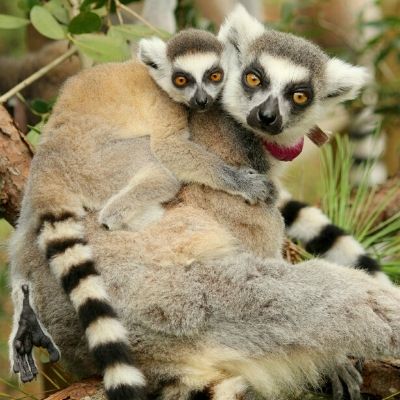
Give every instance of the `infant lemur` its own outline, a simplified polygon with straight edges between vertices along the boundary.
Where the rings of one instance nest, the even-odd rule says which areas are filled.
[[[166,44],[150,40],[142,43],[140,55],[146,64],[157,51],[156,64],[165,78],[165,84],[173,101],[154,82],[143,64],[136,62],[102,65],[81,73],[68,81],[63,88],[50,119],[44,130],[38,150],[32,163],[16,236],[22,242],[32,231],[36,231],[38,244],[52,271],[69,297],[84,327],[90,350],[104,376],[105,387],[110,399],[142,398],[145,379],[139,370],[135,368],[127,340],[127,333],[119,321],[104,289],[102,280],[95,265],[95,258],[86,239],[81,219],[88,210],[100,211],[100,222],[111,229],[124,228],[139,229],[160,218],[163,212],[161,203],[170,200],[177,192],[181,183],[195,182],[242,197],[251,203],[267,199],[271,190],[265,176],[249,168],[237,168],[226,164],[218,157],[201,146],[189,140],[188,117],[184,104],[196,109],[205,110],[215,101],[222,87],[225,75],[220,42],[210,33],[189,30],[178,34]],[[131,154],[128,159],[115,160],[115,152],[111,157],[107,150],[111,144],[135,141],[142,136],[150,136],[151,149],[156,159],[149,159],[148,154]],[[23,380],[30,380],[36,372],[30,358],[31,371],[17,355],[23,351],[24,342],[15,339],[14,371],[21,373]],[[55,360],[59,355],[49,339],[45,337]],[[28,288],[24,287],[24,294],[28,297]]]

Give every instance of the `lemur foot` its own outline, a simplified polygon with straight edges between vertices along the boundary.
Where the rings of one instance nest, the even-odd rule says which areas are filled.
[[[100,211],[99,216],[99,223],[108,230],[112,231],[119,230],[125,230],[135,232],[143,229],[152,223],[156,222],[161,219],[164,214],[164,210],[161,204],[149,204],[135,209],[133,204],[130,205],[133,210],[129,210],[123,206],[119,207],[118,202],[111,202]]]
[[[33,380],[37,376],[38,371],[33,358],[32,352],[34,346],[44,348],[48,351],[50,362],[57,362],[60,358],[60,354],[51,338],[45,334],[41,328],[35,313],[29,302],[29,289],[28,285],[23,285],[22,290],[24,294],[23,305],[19,321],[19,326],[16,334],[13,340],[13,369],[14,373],[19,373],[21,381],[25,383]]]
[[[362,383],[362,377],[360,373],[356,367],[348,360],[345,364],[340,364],[334,372],[330,376],[332,387],[333,400],[342,400],[344,397],[344,387],[346,387],[349,394],[351,400],[360,400],[362,399],[360,391],[360,387]]]

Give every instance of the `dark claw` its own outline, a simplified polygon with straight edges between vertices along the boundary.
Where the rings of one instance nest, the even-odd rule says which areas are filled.
[[[333,399],[336,400],[343,400],[345,391],[344,388],[346,388],[351,400],[361,400],[360,387],[362,383],[362,378],[359,372],[356,368],[351,362],[347,361],[346,363],[339,365],[336,369],[330,376],[330,382],[331,380]]]
[[[330,379],[332,387],[332,396],[334,400],[343,400],[343,396],[344,394],[342,382],[341,382],[337,373],[335,371],[330,377]]]
[[[20,374],[21,381],[25,383],[33,380],[37,376],[38,371],[33,358],[32,352],[34,347],[42,347],[48,350],[50,362],[55,362],[60,359],[60,355],[51,338],[44,333],[40,326],[38,319],[29,302],[29,289],[28,285],[23,285],[22,288],[24,295],[22,311],[20,317],[18,329],[13,341],[14,359],[13,371]]]

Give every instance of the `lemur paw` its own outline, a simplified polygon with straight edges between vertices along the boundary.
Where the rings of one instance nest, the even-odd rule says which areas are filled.
[[[22,290],[24,294],[23,306],[19,321],[19,326],[16,334],[13,340],[13,369],[14,373],[19,373],[21,381],[25,383],[33,380],[37,376],[38,371],[33,358],[32,352],[34,346],[44,348],[48,351],[50,362],[57,362],[60,358],[60,354],[51,338],[45,334],[41,328],[35,313],[29,302],[29,289],[28,285],[23,285]]]
[[[108,204],[100,211],[98,220],[100,224],[110,231],[120,230],[135,231],[140,231],[150,224],[159,220],[164,214],[164,210],[162,206],[158,204],[150,204],[144,207],[136,208],[132,205],[133,210],[128,212],[127,207],[119,206],[115,201]]]
[[[349,394],[351,400],[362,400],[360,389],[360,387],[363,381],[360,373],[350,360],[338,365],[335,371],[331,373],[329,377],[332,385],[332,392],[334,400],[342,400],[344,397],[344,387],[346,387]]]
[[[241,189],[241,195],[251,204],[255,204],[260,201],[263,202],[271,203],[275,201],[277,197],[277,191],[274,185],[265,174],[261,174],[254,170],[250,168],[246,167],[239,169],[240,178],[239,179],[239,186]]]

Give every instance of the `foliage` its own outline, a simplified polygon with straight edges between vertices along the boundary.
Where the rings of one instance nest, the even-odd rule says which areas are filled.
[[[150,34],[165,37],[169,35],[154,27],[139,25],[123,25],[122,11],[135,17],[135,12],[124,6],[133,1],[121,0],[85,0],[77,1],[75,8],[69,0],[19,0],[19,6],[27,13],[27,18],[23,18],[0,14],[0,29],[16,29],[31,23],[37,31],[47,38],[58,40],[64,39],[75,45],[84,55],[97,62],[120,61],[127,60],[130,56],[128,43]],[[125,28],[115,29],[110,14],[115,10],[119,18],[119,25]]]
[[[349,176],[352,165],[351,148],[348,137],[336,136],[334,144],[327,145],[322,153],[323,185],[322,208],[335,224],[352,233],[381,263],[385,271],[395,280],[400,281],[400,211],[385,221],[380,221],[380,216],[390,202],[394,199],[394,195],[400,190],[400,182],[378,203],[374,202],[378,188],[371,188],[368,184],[368,176],[371,171],[372,162],[367,166],[361,183],[356,187],[350,184]]]

